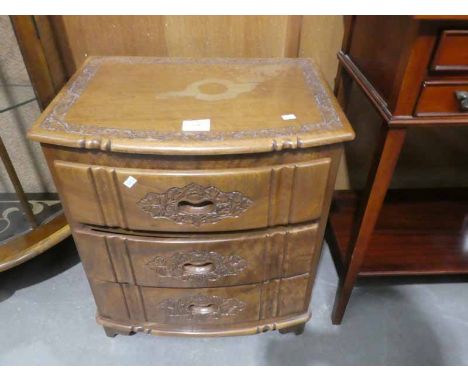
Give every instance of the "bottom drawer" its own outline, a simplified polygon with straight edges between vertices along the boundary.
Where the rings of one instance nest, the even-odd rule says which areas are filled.
[[[143,324],[147,323],[173,327],[179,330],[194,330],[233,324],[249,322],[302,313],[307,311],[310,296],[308,292],[309,274],[289,278],[273,280],[257,284],[227,287],[191,289],[175,288],[156,288],[90,280],[100,316],[124,324]]]

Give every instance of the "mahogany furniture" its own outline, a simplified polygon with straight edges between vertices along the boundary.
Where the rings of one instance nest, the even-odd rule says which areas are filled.
[[[313,63],[307,59],[190,59],[138,57],[95,57],[88,60],[47,108],[29,133],[29,137],[41,143],[60,195],[98,308],[98,321],[110,336],[139,332],[181,335],[230,335],[258,333],[275,329],[300,333],[309,317],[308,307],[343,142],[353,138],[353,132]]]
[[[359,196],[349,191],[336,193],[335,203],[330,214],[327,236],[340,278],[332,319],[336,325],[341,322],[357,276],[443,275],[468,273],[467,219],[468,213],[468,193],[466,189],[404,190],[387,191],[409,127],[464,126],[468,125],[468,17],[353,16],[347,19],[345,36],[342,50],[338,55],[340,66],[335,90],[344,109],[352,101],[350,89],[353,82],[357,84],[383,120],[379,133],[379,139],[365,189]]]

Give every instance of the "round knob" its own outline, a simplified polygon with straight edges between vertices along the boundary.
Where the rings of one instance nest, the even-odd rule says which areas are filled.
[[[468,110],[468,91],[455,91],[455,96],[459,103],[459,107],[462,112],[467,112]]]

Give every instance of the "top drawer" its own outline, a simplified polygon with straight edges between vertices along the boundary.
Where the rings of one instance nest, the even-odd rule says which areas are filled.
[[[81,223],[136,230],[193,232],[242,230],[314,220],[320,216],[328,182],[331,158],[324,158],[308,162],[248,169],[175,171],[121,168],[88,165],[55,160],[54,167],[57,177],[59,191],[72,219]]]
[[[432,71],[448,72],[452,71],[461,72],[468,72],[468,30],[444,30],[442,33],[435,51],[431,66]]]

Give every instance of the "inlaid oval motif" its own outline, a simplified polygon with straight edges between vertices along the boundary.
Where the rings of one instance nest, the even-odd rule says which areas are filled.
[[[178,299],[167,299],[162,301],[158,306],[165,316],[175,318],[194,319],[196,320],[211,319],[217,320],[226,317],[236,316],[246,308],[246,303],[236,298],[225,298],[218,296],[194,295],[196,296],[189,296]]]
[[[239,255],[229,255],[225,256],[213,251],[191,251],[189,252],[181,252],[167,256],[155,256],[145,265],[150,269],[154,271],[161,277],[170,277],[183,280],[196,281],[207,281],[212,282],[224,277],[239,275],[247,266],[247,261]]]
[[[252,91],[257,86],[257,82],[243,83],[238,83],[230,80],[215,78],[207,78],[190,84],[184,89],[179,91],[175,91],[158,94],[157,98],[165,99],[175,97],[193,97],[196,99],[206,101],[214,101],[234,98],[243,93]]]
[[[149,193],[137,203],[139,207],[153,218],[162,218],[169,219],[179,224],[189,224],[197,226],[208,223],[215,223],[223,219],[237,217],[253,204],[252,200],[246,197],[241,193],[236,191],[230,192],[224,192],[213,186],[204,187],[194,183],[192,183],[181,188],[173,187],[163,193]]]

